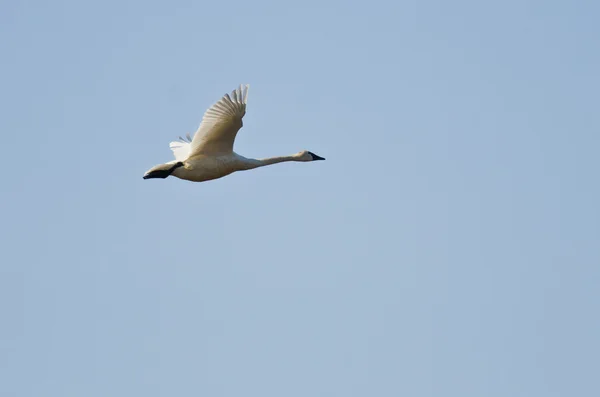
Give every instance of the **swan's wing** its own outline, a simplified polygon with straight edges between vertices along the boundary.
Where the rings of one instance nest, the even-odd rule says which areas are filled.
[[[249,85],[240,85],[240,87],[233,91],[231,95],[226,94],[206,111],[203,117],[202,121],[189,146],[188,156],[192,156],[200,154],[211,154],[232,153],[234,142],[237,133],[243,124],[242,119],[245,114]],[[177,150],[184,151],[183,147],[178,147]]]
[[[185,138],[179,137],[180,141],[174,141],[170,143],[170,147],[177,161],[185,161],[189,156],[191,152],[191,143],[192,139],[188,133]]]

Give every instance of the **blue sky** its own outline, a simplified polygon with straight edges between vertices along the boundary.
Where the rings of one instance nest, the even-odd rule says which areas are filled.
[[[0,395],[25,397],[136,396],[492,396],[594,396],[599,394],[600,214],[598,208],[600,53],[598,45],[600,4],[590,1],[322,1],[233,1],[226,2],[6,1],[0,5],[0,131],[4,140],[0,242]],[[167,144],[179,135],[195,131],[206,108],[241,83],[250,83],[248,110],[234,150],[250,158],[283,155],[307,149],[327,158],[325,162],[280,164],[197,185],[176,179],[141,180],[147,168],[173,158]]]

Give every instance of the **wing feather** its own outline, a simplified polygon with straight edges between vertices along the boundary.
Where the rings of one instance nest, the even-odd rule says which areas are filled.
[[[182,141],[174,141],[170,143],[170,147],[177,161],[185,161],[189,157],[191,150],[191,146],[190,142],[187,142],[182,139]]]
[[[177,161],[183,161],[192,156],[202,154],[215,154],[232,153],[236,134],[243,125],[242,119],[245,114],[249,88],[249,85],[240,85],[236,90],[232,91],[231,95],[227,94],[205,111],[202,121],[192,139],[188,133],[186,136],[187,140],[179,136],[180,141],[175,141],[170,143],[170,147]]]
[[[238,131],[243,126],[242,119],[245,115],[249,85],[240,85],[236,90],[232,91],[231,95],[226,94],[206,111],[203,117],[202,121],[191,142],[191,151],[190,156],[201,154],[206,154],[229,153],[233,151],[234,141]]]

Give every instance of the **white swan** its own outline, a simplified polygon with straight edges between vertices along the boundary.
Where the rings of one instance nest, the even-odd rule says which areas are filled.
[[[187,140],[180,137],[180,141],[171,142],[170,147],[174,154],[176,160],[155,166],[145,172],[144,179],[157,178],[166,178],[171,175],[184,180],[199,182],[211,180],[223,177],[237,171],[247,170],[277,163],[290,161],[307,162],[325,159],[308,151],[302,151],[293,155],[260,159],[246,158],[237,154],[233,151],[234,141],[237,133],[243,125],[242,119],[245,114],[249,85],[241,86],[230,94],[225,95],[205,112],[201,123],[193,138],[187,133]]]

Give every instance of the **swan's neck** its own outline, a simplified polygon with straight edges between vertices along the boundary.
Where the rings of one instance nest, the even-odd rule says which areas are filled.
[[[299,161],[297,155],[291,155],[287,156],[272,157],[263,159],[251,159],[245,158],[243,162],[244,164],[244,170],[247,170],[265,166],[283,162],[295,161]]]

